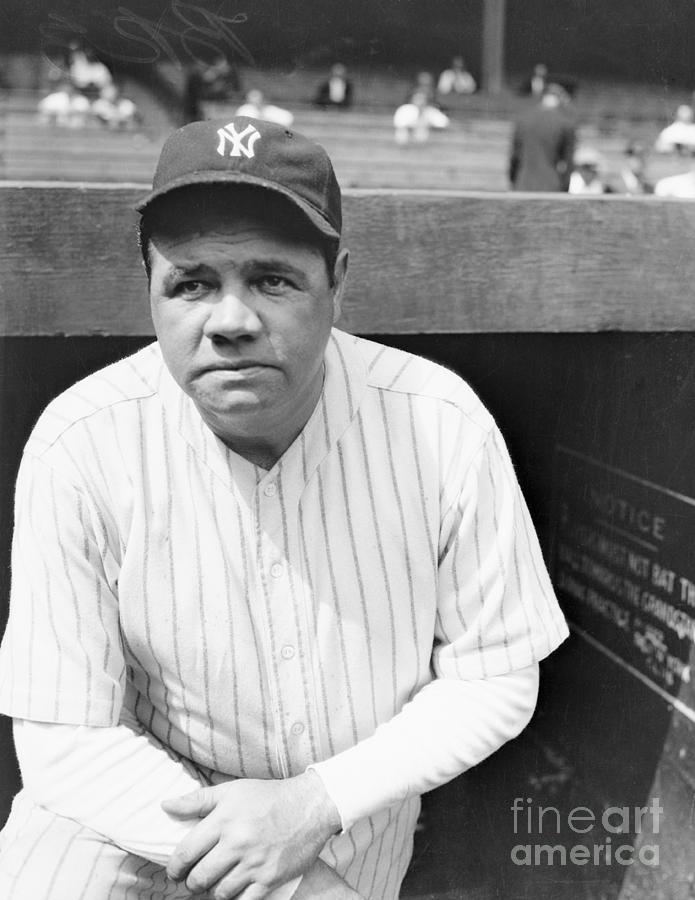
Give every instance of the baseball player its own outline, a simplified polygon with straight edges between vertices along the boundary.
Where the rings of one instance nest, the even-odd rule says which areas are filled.
[[[23,786],[0,838],[0,895],[8,900],[144,900],[302,898],[394,900],[410,859],[420,795],[481,761],[527,725],[537,698],[538,663],[568,635],[502,438],[490,415],[460,377],[432,362],[336,330],[349,255],[341,245],[341,194],[328,156],[317,144],[274,124],[237,117],[229,122],[195,122],[174,133],[164,145],[150,194],[138,206],[156,342],[76,384],[48,406],[27,442],[17,482],[11,613],[0,653],[0,710],[12,717]]]

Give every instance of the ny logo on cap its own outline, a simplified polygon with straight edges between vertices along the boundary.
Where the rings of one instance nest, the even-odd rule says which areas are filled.
[[[237,157],[244,156],[249,159],[254,157],[254,146],[256,142],[261,136],[257,129],[253,125],[249,125],[240,133],[237,132],[233,123],[230,123],[219,129],[217,133],[220,139],[217,149],[218,154],[224,157],[226,147],[228,143],[232,146],[229,152],[229,157]]]

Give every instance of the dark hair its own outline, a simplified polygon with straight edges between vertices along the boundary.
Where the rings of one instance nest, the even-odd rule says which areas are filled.
[[[286,209],[297,223],[293,231],[299,237],[318,249],[324,258],[330,286],[334,286],[334,271],[340,245],[339,239],[325,235],[312,225],[291,201],[286,200]],[[150,246],[153,236],[158,232],[158,221],[166,221],[166,217],[159,215],[164,212],[166,203],[172,199],[172,195],[166,195],[145,210],[140,219],[138,230],[138,242],[148,280],[151,278],[151,269]],[[237,194],[241,191],[250,190],[261,200],[269,195],[274,199],[283,196],[265,189],[245,186],[233,188]],[[175,192],[179,197],[173,198],[174,202],[181,201],[181,196],[188,188],[181,188]]]

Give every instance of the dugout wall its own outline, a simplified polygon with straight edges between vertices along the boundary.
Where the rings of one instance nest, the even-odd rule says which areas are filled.
[[[695,695],[692,678],[695,613],[695,429],[695,305],[691,294],[695,205],[655,199],[348,191],[345,199],[346,243],[353,255],[342,327],[436,359],[460,372],[480,394],[503,428],[543,544],[559,596],[572,625],[572,637],[545,665],[541,699],[531,727],[492,759],[426,798],[425,813],[404,895],[421,898],[558,898],[558,883],[567,898],[691,898],[695,786]],[[0,186],[0,541],[0,605],[6,615],[12,487],[21,447],[39,411],[51,397],[78,378],[150,341],[145,280],[138,257],[132,204],[146,186],[10,184]],[[0,797],[3,820],[18,781],[7,721],[3,723],[0,746]],[[633,812],[657,799],[662,810],[656,818],[646,812],[638,823]],[[572,812],[584,808],[583,832]]]

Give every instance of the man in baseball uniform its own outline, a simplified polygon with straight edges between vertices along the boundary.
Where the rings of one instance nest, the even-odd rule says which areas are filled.
[[[12,717],[23,786],[0,838],[0,895],[7,900],[144,900],[300,898],[394,900],[408,866],[421,795],[486,758],[527,724],[537,699],[538,662],[568,635],[502,438],[487,410],[459,377],[435,363],[336,331],[349,254],[340,245],[342,196],[324,149],[278,125],[238,117],[230,122],[195,122],[172,134],[163,148],[151,192],[137,208],[157,342],[77,383],[48,406],[27,443],[17,483],[11,615],[0,653],[0,710]]]

